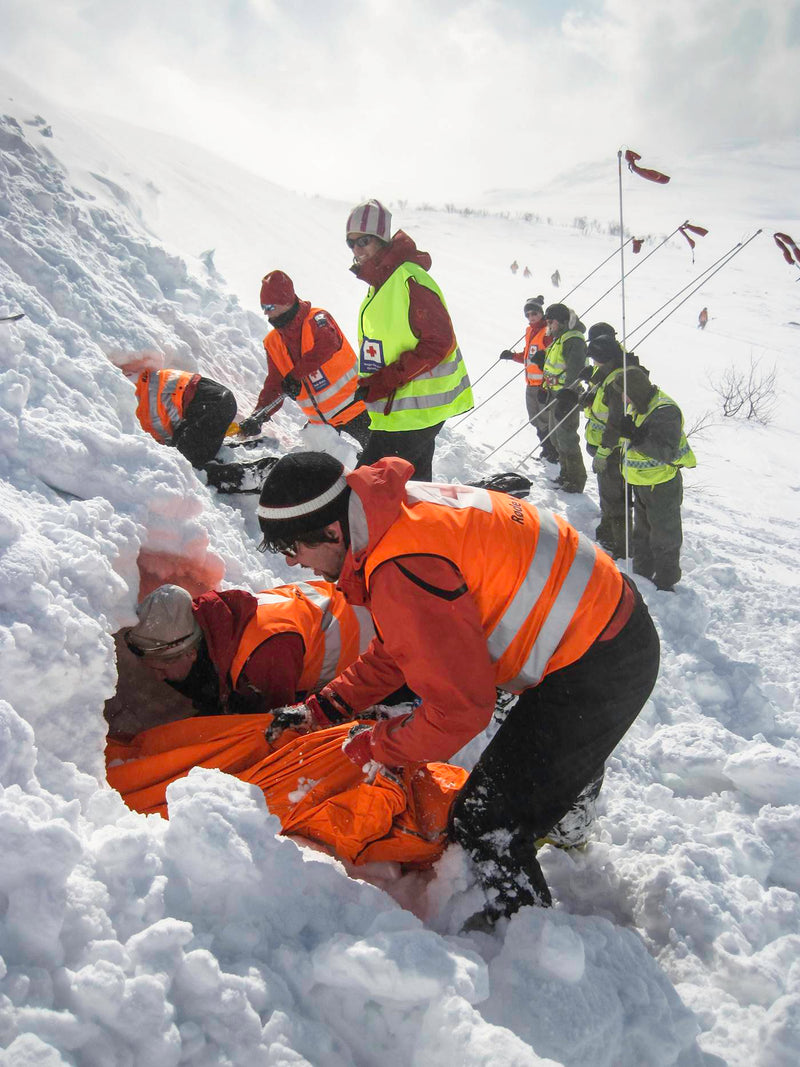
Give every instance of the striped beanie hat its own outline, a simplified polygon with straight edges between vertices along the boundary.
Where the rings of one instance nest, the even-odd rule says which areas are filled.
[[[374,236],[385,242],[389,242],[391,238],[391,212],[376,199],[371,199],[354,207],[350,213],[347,221],[346,234],[365,235]]]

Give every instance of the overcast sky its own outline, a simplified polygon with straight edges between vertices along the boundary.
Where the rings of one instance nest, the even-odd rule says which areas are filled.
[[[794,0],[474,0],[15,0],[0,0],[0,63],[63,104],[102,112],[196,141],[290,188],[352,200],[371,195],[464,203],[484,189],[531,187],[581,161],[611,156],[623,145],[637,148],[645,164],[664,167],[704,144],[797,136],[800,125],[800,2]]]

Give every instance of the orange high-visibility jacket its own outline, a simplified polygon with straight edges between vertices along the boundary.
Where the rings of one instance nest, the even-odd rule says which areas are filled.
[[[526,385],[533,387],[541,387],[543,383],[543,369],[533,361],[533,355],[539,350],[544,351],[546,344],[545,337],[546,321],[536,326],[529,325],[526,330],[525,345],[523,352],[523,359],[526,375]]]
[[[352,724],[346,723],[303,736],[286,730],[273,746],[264,737],[272,715],[254,715],[198,717],[165,724],[140,733],[129,742],[109,740],[106,751],[107,779],[134,811],[167,815],[166,790],[169,783],[188,774],[192,767],[218,768],[262,789],[270,812],[279,817],[283,834],[297,835],[328,847],[335,855],[356,864],[378,861],[395,861],[414,867],[428,867],[444,851],[449,810],[468,774],[463,769],[440,763],[415,764],[394,775],[378,774],[373,783],[366,783],[363,772],[344,755],[340,748]]]
[[[344,425],[366,409],[362,401],[348,408],[353,400],[358,381],[356,355],[342,332],[342,343],[337,352],[312,374],[301,380],[302,388],[295,401],[311,423],[320,424],[323,420],[335,426]],[[273,328],[264,339],[264,346],[268,355],[284,378],[294,373],[294,364],[279,330]],[[319,308],[311,307],[304,321],[301,332],[301,354],[310,351],[314,344],[311,322],[316,314],[324,315],[330,320],[328,313]]]
[[[364,573],[368,588],[372,573],[385,561],[404,555],[440,556],[452,561],[464,578],[468,590],[477,605],[495,674],[496,686],[515,693],[537,684],[544,675],[577,661],[596,640],[614,613],[622,592],[622,577],[611,558],[559,516],[505,494],[462,485],[431,484],[409,481],[397,517],[365,557]],[[360,532],[350,519],[352,545],[357,555]],[[376,625],[384,633],[389,620],[379,618]]]
[[[135,388],[138,401],[136,414],[143,428],[162,444],[169,444],[184,414],[184,395],[188,386],[199,379],[200,375],[172,370],[147,370],[138,376]]]
[[[243,631],[230,667],[231,682],[234,689],[241,672],[250,656],[263,642],[276,634],[290,632],[300,634],[304,643],[303,672],[295,688],[302,692],[316,691],[352,663],[367,647],[375,634],[370,614],[366,608],[349,604],[344,595],[333,583],[322,581],[308,581],[277,587],[257,593],[258,608]]]

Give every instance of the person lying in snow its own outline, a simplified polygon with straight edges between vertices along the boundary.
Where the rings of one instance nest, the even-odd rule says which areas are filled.
[[[215,459],[237,412],[237,402],[234,395],[225,385],[198,374],[174,369],[165,369],[163,357],[159,352],[145,351],[138,353],[119,353],[108,357],[134,385],[137,399],[136,415],[143,428],[159,443],[176,448],[196,469],[205,471],[210,485],[223,491],[259,491],[264,473],[275,461],[275,457],[264,457],[249,464],[223,463]],[[263,475],[251,486],[246,475],[248,471]]]
[[[280,819],[282,833],[316,843],[343,860],[357,865],[390,861],[417,868],[429,867],[444,851],[450,809],[467,777],[466,770],[443,763],[417,763],[392,773],[376,764],[367,775],[341,751],[352,724],[347,723],[304,735],[294,730],[284,730],[276,740],[266,740],[272,714],[195,717],[154,727],[128,740],[109,739],[106,750],[107,780],[133,811],[168,816],[166,787],[196,766],[220,769],[262,789],[269,811]]]
[[[194,598],[177,584],[160,585],[137,605],[138,623],[123,634],[126,646],[146,669],[191,701],[195,712],[201,715],[265,712],[296,701],[322,687],[364,651],[376,633],[367,609],[351,606],[331,582],[311,581],[277,587],[254,594],[238,589],[206,592]]]

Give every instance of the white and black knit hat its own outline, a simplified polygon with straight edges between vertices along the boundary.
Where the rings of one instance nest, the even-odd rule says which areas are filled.
[[[299,452],[282,457],[271,469],[262,487],[257,514],[263,537],[263,545],[267,547],[302,540],[303,534],[322,529],[333,522],[345,519],[350,490],[346,480],[347,470],[341,462],[324,452]]]
[[[354,207],[347,218],[346,235],[367,235],[374,236],[385,242],[389,242],[391,238],[391,213],[378,199],[371,199]]]

